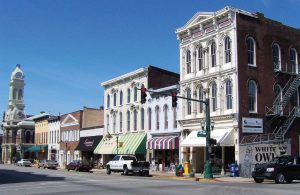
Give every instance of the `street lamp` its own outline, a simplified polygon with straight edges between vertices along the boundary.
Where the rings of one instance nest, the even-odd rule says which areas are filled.
[[[211,129],[212,131],[214,127],[214,123],[210,118],[210,109],[209,100],[210,99],[206,98],[205,104],[205,108],[206,116],[205,123],[206,129],[205,127],[206,133],[206,160],[204,168],[205,172],[204,173],[204,178],[213,178],[211,162],[210,155],[211,151],[210,140],[210,135]]]

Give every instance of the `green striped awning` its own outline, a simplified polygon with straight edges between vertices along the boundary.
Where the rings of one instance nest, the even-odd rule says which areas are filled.
[[[119,145],[118,149],[117,146],[113,148],[112,154],[145,154],[146,152],[146,133],[131,133],[129,134],[119,135],[118,141]]]

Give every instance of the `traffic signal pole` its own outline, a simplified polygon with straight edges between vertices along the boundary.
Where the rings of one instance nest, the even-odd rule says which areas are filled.
[[[212,171],[211,160],[210,158],[212,150],[210,142],[211,121],[210,116],[210,107],[209,100],[207,97],[205,101],[196,99],[188,98],[180,96],[177,96],[177,92],[172,92],[171,94],[161,93],[149,90],[143,87],[144,88],[138,89],[142,91],[141,98],[142,98],[141,101],[142,104],[146,102],[146,91],[154,93],[157,93],[168,96],[172,96],[172,106],[173,108],[175,104],[177,107],[177,103],[173,102],[173,98],[175,102],[176,100],[177,102],[177,98],[185,99],[191,101],[199,102],[205,104],[205,110],[206,124],[205,128],[206,134],[206,159],[204,167],[204,178],[212,179],[213,177]]]

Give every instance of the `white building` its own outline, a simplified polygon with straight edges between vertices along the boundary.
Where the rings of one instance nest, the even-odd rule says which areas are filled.
[[[173,85],[168,87],[153,90],[147,98],[147,108],[146,112],[147,127],[147,141],[146,145],[147,151],[147,160],[151,160],[149,161],[157,166],[159,170],[169,170],[171,166],[182,162],[181,154],[179,145],[181,136],[181,132],[180,125],[178,121],[178,116],[181,116],[181,99],[178,98],[177,103],[177,107],[172,108],[172,101],[171,92],[177,92],[178,85]],[[176,95],[180,95],[179,93]]]
[[[180,87],[182,95],[189,98],[204,100],[210,98],[210,109],[211,119],[214,123],[214,127],[210,137],[217,139],[218,143],[221,147],[217,147],[216,155],[214,157],[214,164],[219,168],[226,163],[234,163],[234,159],[238,159],[238,154],[234,153],[239,149],[235,145],[237,121],[237,92],[238,88],[237,84],[237,71],[236,48],[235,17],[234,11],[227,7],[217,12],[198,12],[182,27],[176,30],[176,33],[180,42]],[[196,172],[202,172],[204,167],[205,157],[205,146],[206,142],[204,137],[197,137],[197,134],[205,120],[205,108],[204,104],[196,102],[184,100],[182,104],[182,124],[185,138],[181,144],[183,151],[184,161],[191,161],[193,168]]]
[[[55,161],[59,162],[59,158],[60,142],[60,116],[50,116],[48,120],[48,125],[49,129],[48,134],[48,159],[53,160],[57,160]]]
[[[153,66],[149,66],[131,72],[102,83],[101,84],[104,88],[104,128],[105,130],[104,137],[93,153],[98,154],[103,154],[103,162],[104,164],[111,159],[114,154],[134,154],[141,159],[145,159],[146,155],[146,143],[147,121],[145,120],[147,106],[140,103],[140,88],[143,86],[149,89],[155,89],[167,86],[174,85],[178,80],[178,74],[171,72]]]

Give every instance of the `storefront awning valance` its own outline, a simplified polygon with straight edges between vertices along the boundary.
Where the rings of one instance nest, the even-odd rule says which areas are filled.
[[[102,136],[90,136],[88,137],[80,137],[79,143],[75,149],[75,150],[84,151],[94,151],[97,146],[100,142],[102,138]]]
[[[212,131],[211,132],[211,138],[216,139],[218,144],[221,146],[234,146],[234,130],[232,129],[217,129]],[[206,145],[206,138],[204,137],[197,137],[197,135],[198,131],[193,131],[181,142],[180,146],[187,147],[205,147]]]
[[[103,138],[97,146],[94,151],[94,154],[112,154],[112,152],[114,148],[115,146],[116,148],[117,142],[116,137],[114,136],[111,137],[113,138]]]
[[[178,149],[179,147],[179,137],[177,136],[168,136],[166,137],[155,137],[148,140],[147,141],[147,149]]]
[[[118,142],[119,143],[118,148],[116,147],[114,147],[112,154],[145,154],[146,152],[146,134],[144,133],[131,133],[129,134],[119,135]]]
[[[48,145],[32,145],[34,146],[30,146],[30,147],[26,149],[26,152],[43,152],[47,151]]]

